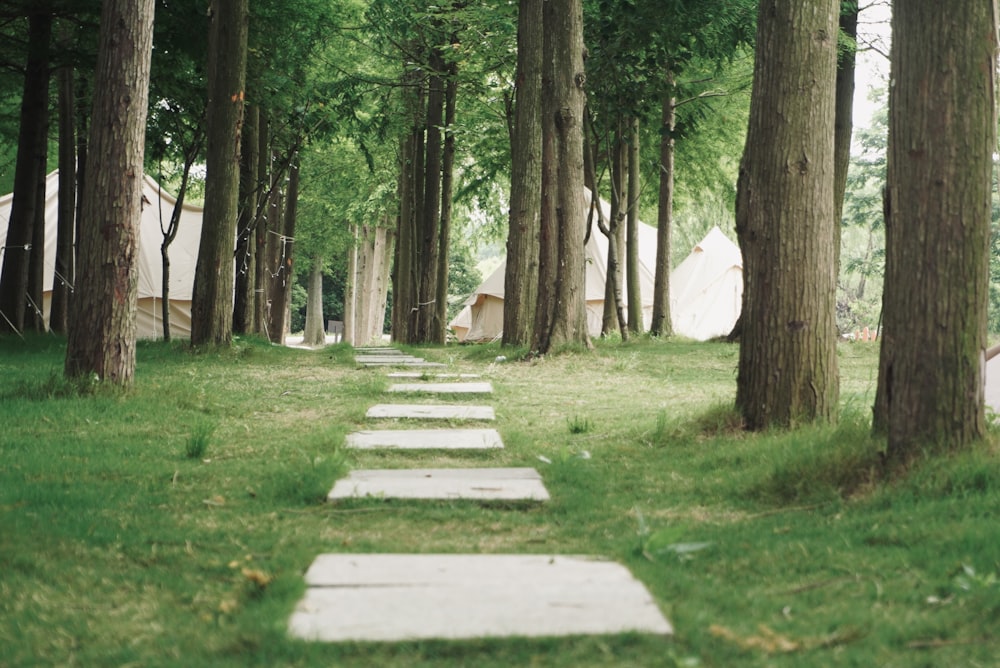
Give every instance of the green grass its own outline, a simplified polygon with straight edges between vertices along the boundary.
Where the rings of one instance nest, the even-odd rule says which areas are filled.
[[[343,451],[344,434],[370,425],[363,415],[389,385],[384,370],[356,369],[350,349],[342,344],[319,351],[284,349],[251,338],[239,340],[232,350],[191,353],[183,344],[140,343],[135,388],[126,394],[62,381],[63,340],[46,336],[0,342],[0,666],[523,666],[995,666],[1000,655],[1000,454],[994,437],[971,452],[927,462],[900,479],[879,479],[880,443],[869,438],[867,422],[875,386],[877,348],[845,345],[840,352],[843,406],[840,424],[785,433],[746,434],[732,410],[738,349],[731,345],[640,340],[526,361],[496,346],[408,349],[458,372],[479,372],[495,386],[493,397],[455,400],[494,405],[505,450],[462,454]],[[633,635],[555,639],[446,642],[308,644],[285,637],[287,619],[303,589],[302,574],[316,554],[332,551],[601,554],[624,563],[646,584],[677,630],[673,639]],[[329,506],[323,499],[336,478],[349,468],[412,466],[537,466],[553,498],[546,506],[365,500]]]

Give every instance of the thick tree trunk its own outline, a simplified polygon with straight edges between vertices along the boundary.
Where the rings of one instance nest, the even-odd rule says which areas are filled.
[[[409,130],[400,143],[400,170],[398,186],[399,206],[399,217],[397,223],[397,240],[393,273],[393,299],[392,336],[395,341],[409,343],[417,341],[417,318],[419,298],[420,274],[418,255],[421,246],[420,231],[420,220],[423,203],[424,139],[425,104],[420,73],[412,70],[403,74],[404,103],[410,124]]]
[[[836,284],[833,185],[833,152],[838,0],[820,0],[808,3],[791,0],[762,0],[759,13],[754,79],[748,134],[738,182],[737,229],[744,262],[745,283],[736,404],[750,430],[835,418],[838,398],[835,314]]]
[[[76,146],[74,84],[74,72],[72,67],[67,65],[57,70],[58,103],[59,179],[56,255],[49,324],[51,331],[65,334],[68,330],[69,304],[75,269],[75,251],[76,163]]]
[[[325,344],[325,332],[323,306],[323,259],[315,256],[311,262],[307,288],[307,299],[306,314],[303,337],[304,345],[319,346]]]
[[[585,264],[584,239],[585,233],[583,135],[584,85],[585,81],[582,9],[581,0],[551,0],[546,6],[545,31],[552,34],[551,62],[553,69],[553,105],[555,110],[550,128],[554,131],[554,157],[556,168],[555,224],[553,231],[557,236],[557,269],[551,322],[547,334],[543,334],[539,351],[544,354],[561,345],[574,344],[590,345],[587,327],[585,301]]]
[[[518,55],[516,81],[516,102],[513,138],[511,148],[511,189],[508,235],[506,249],[504,316],[502,344],[506,346],[525,346],[530,344],[535,314],[538,285],[538,240],[541,210],[541,160],[542,156],[541,93],[543,38],[542,3],[535,0],[520,0],[518,12]]]
[[[672,72],[666,67],[667,82],[670,92],[664,93],[661,103],[661,128],[657,231],[657,248],[655,264],[652,315],[650,330],[651,336],[666,337],[673,335],[672,319],[670,307],[670,261],[672,249],[671,233],[672,229],[672,214],[674,183],[674,149],[675,99],[672,92],[674,81]]]
[[[6,239],[3,245],[4,260],[0,280],[0,333],[20,332],[24,329],[34,228],[38,203],[37,192],[39,179],[44,177],[44,159],[47,151],[46,122],[48,105],[49,71],[48,53],[52,29],[52,14],[43,7],[29,15],[27,61],[20,112],[20,121],[12,205]]]
[[[996,151],[995,82],[997,42],[996,4],[965,0],[943,3],[931,0],[894,3],[886,200],[886,259],[883,330],[874,420],[875,429],[888,435],[888,458],[901,465],[931,449],[960,449],[985,435],[983,395],[986,339],[992,155]]]
[[[428,82],[426,132],[423,177],[424,191],[418,226],[419,246],[416,261],[418,266],[419,286],[417,309],[417,328],[412,342],[434,342],[438,270],[438,254],[440,245],[441,175],[443,148],[441,128],[443,124],[445,87],[441,72],[444,66],[443,59],[436,49],[431,56],[432,73]]]
[[[240,141],[245,92],[248,21],[247,0],[211,0],[210,11],[207,124],[206,185],[202,231],[192,297],[191,345],[230,345],[232,338],[235,238],[238,213]]]
[[[102,84],[95,89],[89,146],[91,150],[90,174],[85,183],[83,221],[79,244],[79,276],[72,304],[65,368],[67,377],[92,377],[123,386],[132,385],[135,363],[137,272],[136,260],[143,171],[143,155],[153,30],[154,0],[105,0],[102,12],[99,48],[95,79]]]
[[[246,105],[241,142],[238,228],[235,258],[235,283],[233,321],[233,334],[245,334],[252,331],[254,310],[256,226],[258,219],[258,207],[260,180],[257,171],[260,165],[259,118],[259,107],[255,105]]]

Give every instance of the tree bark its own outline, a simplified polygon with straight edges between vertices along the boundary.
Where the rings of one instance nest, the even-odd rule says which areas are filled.
[[[46,227],[45,212],[47,164],[47,150],[39,156],[39,162],[36,168],[37,180],[35,187],[34,221],[32,225],[32,238],[29,256],[29,278],[27,287],[28,307],[25,319],[25,329],[37,332],[46,332],[43,297],[44,293]],[[49,120],[49,109],[47,103],[44,110],[43,134],[46,138],[46,149]]]
[[[504,346],[530,346],[535,315],[538,286],[538,240],[541,210],[541,161],[542,157],[541,94],[543,44],[542,3],[535,0],[520,0],[518,12],[518,51],[516,82],[516,100],[513,139],[511,145],[511,188],[508,235],[506,250],[504,317],[502,340]]]
[[[143,175],[143,156],[153,30],[154,0],[104,0],[95,80],[102,82],[94,93],[90,141],[90,174],[85,183],[83,226],[79,241],[79,278],[71,308],[71,317],[64,372],[69,378],[90,376],[122,386],[132,385],[135,363],[137,272],[136,262],[138,229],[141,216],[141,187]]]
[[[268,277],[268,258],[269,216],[272,210],[272,202],[278,195],[277,171],[274,166],[274,157],[271,150],[268,126],[262,109],[258,119],[258,157],[259,161],[257,170],[259,186],[257,198],[257,211],[254,226],[255,231],[253,259],[253,269],[254,279],[252,332],[256,334],[267,334],[267,296],[266,289]]]
[[[162,273],[161,280],[161,316],[163,337],[164,341],[171,341],[170,316],[170,264],[169,249],[179,230],[180,221],[187,192],[191,169],[200,151],[201,139],[197,138],[187,149],[184,156],[181,179],[176,198],[166,229],[161,229],[163,239],[160,246]]]
[[[285,204],[283,215],[279,216],[281,223],[273,237],[275,252],[272,256],[273,260],[273,274],[269,286],[269,320],[267,330],[270,342],[282,344],[289,325],[287,317],[293,279],[294,239],[296,220],[299,180],[300,176],[296,158],[289,166],[287,190],[285,196]]]
[[[311,260],[307,291],[307,300],[306,315],[303,336],[304,345],[320,346],[325,344],[325,332],[323,306],[323,258],[315,257]]]
[[[241,142],[238,228],[235,258],[236,263],[233,320],[233,334],[245,334],[252,331],[254,309],[256,226],[258,219],[258,204],[260,185],[258,170],[260,163],[259,120],[260,114],[258,105],[246,105]]]
[[[552,232],[556,234],[557,268],[552,313],[549,329],[541,334],[539,350],[543,354],[563,345],[581,344],[590,347],[586,318],[585,298],[584,209],[583,113],[585,99],[584,86],[585,82],[582,7],[580,0],[551,0],[546,5],[544,24],[546,33],[551,35],[552,92],[551,122],[544,125],[554,132],[552,157],[555,163],[555,218]]]
[[[987,311],[992,157],[996,147],[995,81],[997,44],[996,4],[967,0],[942,3],[931,0],[913,0],[894,4],[886,194],[886,260],[883,329],[874,419],[875,432],[887,434],[889,461],[902,466],[928,450],[961,449],[985,435],[983,398]]]
[[[736,403],[749,430],[835,419],[838,396],[835,315],[836,288],[833,183],[835,90],[838,0],[820,0],[808,3],[791,0],[761,0],[759,13],[753,90],[745,152],[740,167],[736,210],[737,230],[744,261],[745,282]]]
[[[431,342],[442,344],[446,343],[449,284],[450,248],[450,239],[453,205],[454,164],[455,160],[455,138],[454,133],[456,118],[457,92],[457,66],[453,63],[448,66],[448,78],[445,91],[445,112],[444,123],[445,133],[442,160],[440,218],[440,226],[438,242],[437,271],[434,318],[430,338]]]
[[[24,330],[34,229],[38,203],[37,192],[40,176],[44,179],[44,160],[47,150],[47,139],[46,135],[49,86],[49,61],[48,54],[52,28],[51,8],[45,3],[29,15],[28,31],[27,62],[20,111],[20,120],[12,205],[6,239],[3,245],[4,260],[0,280],[0,333],[19,333]]]
[[[853,129],[853,105],[855,90],[856,41],[858,20],[858,3],[854,0],[841,0],[841,10],[839,22],[840,31],[850,40],[851,44],[839,54],[836,79],[836,96],[834,157],[834,196],[835,212],[834,219],[835,233],[840,240],[843,205],[846,188]],[[836,243],[835,265],[839,274],[840,258],[840,243]]]
[[[441,128],[444,116],[444,80],[442,74],[444,63],[439,51],[435,49],[431,55],[432,72],[429,77],[426,109],[423,180],[424,189],[418,225],[419,245],[416,261],[418,267],[419,287],[416,307],[417,327],[411,342],[434,342],[438,270],[438,257],[440,242],[441,175],[443,148]]]
[[[624,281],[623,263],[626,237],[626,227],[623,223],[626,216],[627,149],[623,133],[623,119],[619,116],[617,120],[611,151],[611,187],[610,220],[605,223],[598,214],[600,230],[608,239],[605,288],[601,335],[606,336],[616,329],[620,332],[623,341],[628,339],[628,327],[623,305],[622,288]],[[590,203],[600,215],[599,200],[595,195]]]
[[[419,269],[417,256],[420,245],[419,232],[419,222],[422,205],[423,174],[424,110],[425,106],[420,72],[410,70],[403,74],[403,92],[407,118],[410,124],[407,133],[400,139],[400,153],[399,180],[397,189],[399,201],[399,216],[397,222],[397,240],[393,273],[393,301],[392,336],[395,341],[409,343],[417,340],[417,320],[415,316],[419,309]]]
[[[628,299],[628,328],[630,333],[636,335],[641,334],[644,329],[643,297],[641,291],[639,264],[639,207],[641,166],[640,161],[640,134],[639,118],[633,117],[629,123],[627,204],[625,265],[626,269],[626,283]]]
[[[670,261],[672,249],[672,212],[674,185],[674,141],[673,134],[675,122],[675,99],[673,95],[674,79],[668,66],[666,72],[668,91],[664,93],[661,102],[661,127],[657,229],[657,248],[654,273],[654,286],[652,316],[650,327],[651,336],[668,337],[673,335],[672,320],[670,306]]]
[[[209,344],[227,346],[232,340],[235,235],[238,213],[240,141],[245,92],[248,22],[247,0],[211,0],[210,11],[207,123],[206,184],[202,231],[193,287],[191,344],[197,345]]]

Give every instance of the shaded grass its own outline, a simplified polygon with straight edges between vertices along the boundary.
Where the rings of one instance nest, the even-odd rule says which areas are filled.
[[[125,394],[60,392],[61,341],[49,336],[25,340],[0,339],[0,462],[0,665],[80,665],[613,666],[992,665],[1000,651],[995,633],[1000,616],[996,578],[1000,571],[1000,458],[993,440],[970,452],[928,461],[903,478],[881,483],[867,474],[881,447],[868,437],[866,407],[871,404],[876,350],[857,345],[840,348],[844,410],[837,428],[807,427],[790,434],[745,434],[731,408],[737,350],[731,345],[638,340],[524,361],[497,346],[413,348],[409,351],[491,380],[505,451],[461,454],[343,451],[344,434],[371,425],[363,416],[368,404],[384,401],[385,371],[355,368],[350,348],[340,345],[317,351],[289,350],[249,338],[226,350],[189,351],[183,344],[140,344],[136,388]],[[458,642],[308,644],[287,639],[284,625],[303,588],[302,573],[318,552],[599,553],[624,563],[646,584],[678,630],[674,640],[639,636]],[[413,466],[535,466],[553,497],[548,505],[437,503],[365,500],[333,505],[322,502],[334,480],[348,468]],[[213,427],[204,453],[188,458],[185,447],[202,424]],[[376,426],[405,428],[406,422],[387,421]]]

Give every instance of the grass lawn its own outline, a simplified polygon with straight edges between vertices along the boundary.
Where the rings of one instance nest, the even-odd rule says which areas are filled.
[[[104,390],[82,392],[61,379],[65,340],[48,336],[0,341],[0,666],[564,666],[998,666],[1000,652],[1000,450],[994,437],[972,452],[926,463],[899,480],[881,481],[875,474],[880,444],[867,436],[878,362],[876,346],[844,344],[840,349],[842,416],[838,427],[807,427],[791,433],[746,434],[735,428],[732,411],[738,350],[733,345],[651,341],[598,344],[595,352],[569,352],[526,363],[496,346],[406,348],[455,372],[481,373],[496,389],[487,400],[454,397],[455,401],[493,404],[506,449],[472,453],[346,452],[342,440],[353,429],[403,425],[365,420],[365,409],[386,400],[386,369],[357,369],[347,345],[306,352],[243,338],[230,351],[193,353],[183,344],[140,343],[135,388],[125,396]],[[287,638],[286,622],[304,588],[302,573],[320,552],[417,552],[595,554],[621,561],[648,587],[676,629],[673,639],[637,635],[454,642],[311,644]],[[536,466],[553,498],[547,505],[361,500],[330,505],[323,498],[348,467]]]

